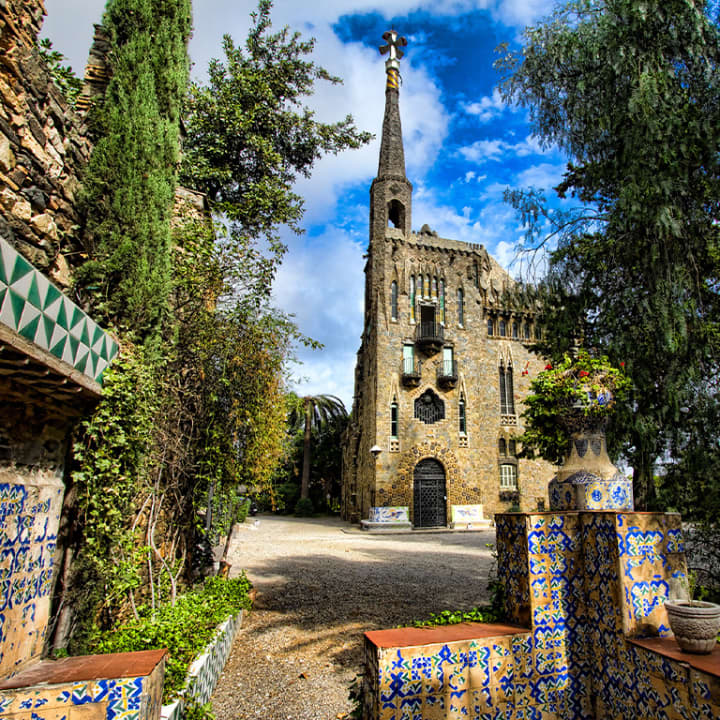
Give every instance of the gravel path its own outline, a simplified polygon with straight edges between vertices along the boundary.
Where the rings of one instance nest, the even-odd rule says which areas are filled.
[[[494,542],[494,531],[463,533],[434,533],[387,535],[362,533],[336,518],[305,519],[260,515],[257,524],[245,523],[231,551],[232,574],[244,568],[258,592],[254,610],[245,620],[212,700],[217,720],[331,720],[342,717],[349,710],[348,685],[362,669],[362,632],[405,624],[445,609],[468,609],[487,601],[487,576],[492,560],[486,544]]]

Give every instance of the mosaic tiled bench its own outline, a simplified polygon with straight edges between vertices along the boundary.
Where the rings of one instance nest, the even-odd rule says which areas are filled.
[[[152,650],[142,652],[72,657],[56,661],[46,660],[37,662],[14,676],[0,682],[0,720],[119,720],[158,720],[160,712],[166,650]]]
[[[470,504],[466,505],[451,505],[451,520],[450,527],[454,529],[481,529],[490,528],[491,522],[483,516],[483,504]]]
[[[168,705],[162,707],[160,716],[162,720],[181,720],[184,714],[185,699],[191,699],[198,704],[202,705],[208,702],[215,688],[229,656],[237,633],[242,626],[243,610],[237,615],[230,617],[218,627],[216,637],[195,660],[189,668],[185,690],[183,692],[183,697]]]
[[[374,720],[447,720],[474,718],[511,718],[504,713],[515,704],[515,687],[513,683],[513,668],[522,662],[522,654],[530,636],[530,630],[515,626],[500,624],[463,623],[456,625],[433,628],[405,628],[365,632],[365,717]]]
[[[395,532],[405,530],[409,531],[413,528],[409,520],[409,506],[390,506],[386,507],[371,507],[369,513],[369,519],[360,521],[362,530],[377,531],[391,531]]]

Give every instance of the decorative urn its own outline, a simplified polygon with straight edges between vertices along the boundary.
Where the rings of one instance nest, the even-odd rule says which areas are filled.
[[[715,649],[720,631],[720,605],[713,603],[701,601],[676,601],[667,601],[663,604],[667,611],[668,619],[676,640],[682,651],[697,654],[709,654]]]

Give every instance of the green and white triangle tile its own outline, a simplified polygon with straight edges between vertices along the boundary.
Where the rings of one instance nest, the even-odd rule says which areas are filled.
[[[17,330],[23,310],[26,304],[24,298],[11,289],[8,289],[0,311],[0,322],[14,330]]]
[[[63,334],[56,343],[50,345],[50,352],[55,356],[61,359],[63,358],[68,336],[67,333],[63,333]]]
[[[35,329],[37,329],[37,325],[35,321],[41,314],[40,310],[32,306],[29,302],[25,302],[17,328],[17,331],[24,336],[28,336],[24,332],[26,327],[32,322],[34,325]],[[34,330],[33,332],[33,338],[34,336]]]
[[[43,314],[41,323],[38,328],[38,334],[36,337],[35,342],[42,347],[49,350],[52,338],[56,325],[52,320]]]
[[[91,349],[98,355],[102,349],[102,343],[105,333],[94,321],[90,320],[88,322],[88,329],[91,334],[92,339],[91,342]]]
[[[62,295],[58,293],[58,296],[48,303],[46,299],[45,307],[43,311],[46,316],[54,322],[58,323],[58,316],[64,304]]]
[[[62,360],[72,366],[74,366],[75,359],[79,343],[73,336],[68,333],[66,343],[63,351]]]
[[[31,321],[26,324],[19,330],[19,334],[34,343],[37,334],[39,325],[41,324],[42,314],[38,312],[38,313]]]
[[[86,369],[88,361],[90,354],[89,350],[86,350],[84,345],[78,353],[76,361],[74,364],[75,369],[87,374]]]
[[[91,344],[90,334],[88,330],[88,325],[89,321],[87,316],[82,324],[82,329],[80,339],[83,343],[89,347]]]
[[[34,275],[35,282],[37,285],[37,305],[36,303],[36,299],[33,294],[33,289],[31,285],[31,292],[28,299],[41,310],[44,308],[47,295],[51,284],[47,277],[39,272],[35,272]]]
[[[72,307],[72,311],[68,311],[69,325],[69,329],[72,335],[76,337],[79,340],[82,334],[86,317],[85,313],[80,308],[73,304]]]
[[[100,357],[97,362],[95,371],[96,369],[95,380],[101,384],[103,375],[105,371],[109,364],[107,361]]]
[[[10,285],[16,258],[18,254],[10,244],[5,240],[0,237],[0,257],[2,261],[0,264],[0,278],[5,284]]]
[[[28,299],[30,294],[32,285],[35,278],[35,274],[32,270],[32,267],[21,257],[16,258],[16,267],[21,259],[27,266],[31,268],[30,272],[20,275],[10,283],[10,287],[25,299]],[[37,295],[37,290],[35,286],[35,292]],[[15,278],[15,274],[13,274],[12,278]]]
[[[9,285],[14,285],[31,274],[35,270],[31,264],[23,257],[20,254],[16,253],[14,265],[10,277]]]
[[[117,342],[111,338],[109,338],[109,343],[108,345],[106,359],[110,361],[118,354],[119,350],[119,346]]]
[[[49,346],[51,349],[58,345],[60,342],[66,339],[68,334],[66,330],[56,323],[53,328],[52,336],[49,341]]]
[[[9,292],[7,287],[2,287],[4,286],[0,285],[0,309],[1,309],[6,296]]]
[[[59,300],[62,296],[62,294],[52,283],[48,282],[48,286],[46,294],[44,299],[43,306],[43,310],[47,313],[50,306],[54,306],[57,300]]]

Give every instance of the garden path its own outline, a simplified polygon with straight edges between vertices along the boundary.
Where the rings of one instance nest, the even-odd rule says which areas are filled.
[[[335,518],[309,519],[265,515],[245,521],[230,552],[231,576],[244,568],[258,592],[254,611],[246,617],[212,700],[217,720],[331,720],[344,717],[350,709],[347,688],[362,666],[362,632],[405,624],[446,609],[468,609],[488,601],[487,578],[493,560],[487,544],[494,542],[494,531],[455,533],[443,532],[394,535],[366,534]]]

